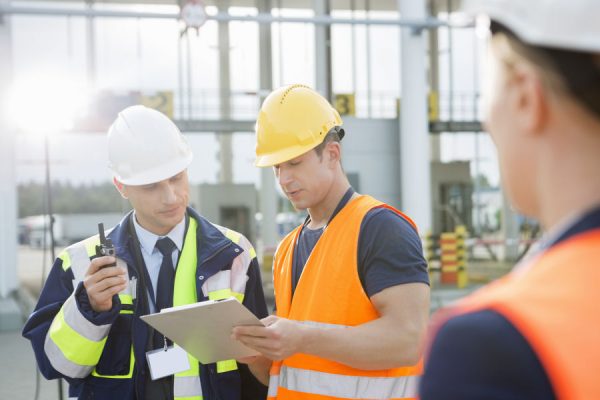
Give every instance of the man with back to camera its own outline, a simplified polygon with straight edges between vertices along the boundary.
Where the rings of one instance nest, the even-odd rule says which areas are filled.
[[[483,0],[466,2],[466,10],[485,15],[491,32],[486,98],[486,126],[496,146],[504,188],[514,207],[521,213],[538,220],[546,231],[537,251],[527,257],[510,274],[467,298],[454,307],[441,311],[435,320],[432,344],[421,385],[421,399],[556,399],[583,400],[600,398],[600,343],[600,311],[600,132],[600,2],[593,0],[554,0],[550,1]]]
[[[369,399],[414,398],[421,369],[420,352],[429,312],[429,292],[427,266],[422,254],[421,243],[414,223],[403,213],[369,196],[356,193],[351,187],[341,165],[341,139],[345,136],[339,114],[320,94],[303,85],[290,85],[273,91],[263,102],[256,125],[256,166],[272,167],[282,190],[296,209],[308,211],[308,219],[282,240],[275,254],[274,279],[276,314],[263,320],[267,327],[235,327],[232,335],[263,355],[243,360],[263,383],[269,382],[269,399]]]
[[[81,399],[158,399],[203,400],[212,399],[257,399],[266,397],[266,387],[256,381],[245,365],[228,360],[204,366],[187,354],[190,367],[172,366],[162,357],[154,367],[169,365],[169,376],[155,380],[151,380],[146,353],[167,348],[168,352],[184,352],[144,323],[139,317],[168,307],[234,296],[260,318],[267,314],[256,254],[248,240],[237,232],[212,224],[188,206],[188,169],[193,157],[190,146],[173,122],[157,111],[141,106],[133,106],[123,110],[109,129],[108,136],[109,160],[117,190],[134,208],[106,237],[114,244],[116,256],[94,257],[99,238],[95,236],[68,247],[56,259],[36,307],[23,329],[23,335],[31,341],[40,370],[47,379],[66,378],[70,385],[69,396]]]

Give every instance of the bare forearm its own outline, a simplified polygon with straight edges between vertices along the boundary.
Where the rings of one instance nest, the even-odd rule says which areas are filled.
[[[332,360],[360,369],[372,370],[414,365],[419,360],[421,345],[427,325],[429,305],[429,287],[423,284],[405,284],[386,289],[370,298],[380,316],[378,319],[350,328],[309,324],[274,316],[265,317],[262,321],[265,326],[245,326],[235,327],[232,333],[233,338],[237,339],[247,346],[254,349],[267,358],[273,360],[283,360],[297,353],[305,353]]]
[[[253,375],[264,385],[268,386],[269,382],[269,373],[272,361],[262,356],[257,356],[253,362],[248,363],[248,367]]]
[[[420,350],[424,327],[416,325],[399,327],[391,318],[381,318],[353,328],[332,328],[326,329],[315,327],[303,327],[303,338],[301,352],[333,360],[357,368],[367,370],[385,369],[416,364],[420,357]]]

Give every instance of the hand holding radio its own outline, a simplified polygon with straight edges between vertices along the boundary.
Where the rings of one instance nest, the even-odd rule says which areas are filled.
[[[108,311],[112,308],[112,297],[127,288],[126,270],[120,267],[117,267],[114,246],[111,240],[105,237],[103,223],[99,223],[99,232],[100,244],[96,246],[96,255],[91,262],[84,279],[84,285],[93,310],[97,312]]]
[[[108,256],[115,257],[116,253],[115,248],[110,238],[107,239],[105,235],[104,227],[103,223],[99,223],[98,225],[100,244],[96,245],[95,248],[96,257]],[[101,268],[116,266],[116,262],[111,264],[105,265]]]

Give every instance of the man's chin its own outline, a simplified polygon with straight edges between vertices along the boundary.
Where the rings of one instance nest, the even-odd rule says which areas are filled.
[[[183,220],[185,213],[185,208],[181,208],[183,209],[178,209],[171,212],[169,212],[161,213],[160,216],[161,220],[166,224],[175,226],[176,225]]]
[[[297,203],[291,202],[291,204],[296,211],[305,211],[308,207],[301,203]]]

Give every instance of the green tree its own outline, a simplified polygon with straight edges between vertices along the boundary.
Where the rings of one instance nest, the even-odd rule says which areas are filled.
[[[86,185],[74,185],[70,183],[52,182],[52,197],[53,213],[70,213],[117,212],[123,212],[130,209],[129,205],[123,200],[112,184],[108,183],[104,184]],[[46,192],[44,184],[30,182],[18,186],[19,217],[43,214],[46,210]]]

